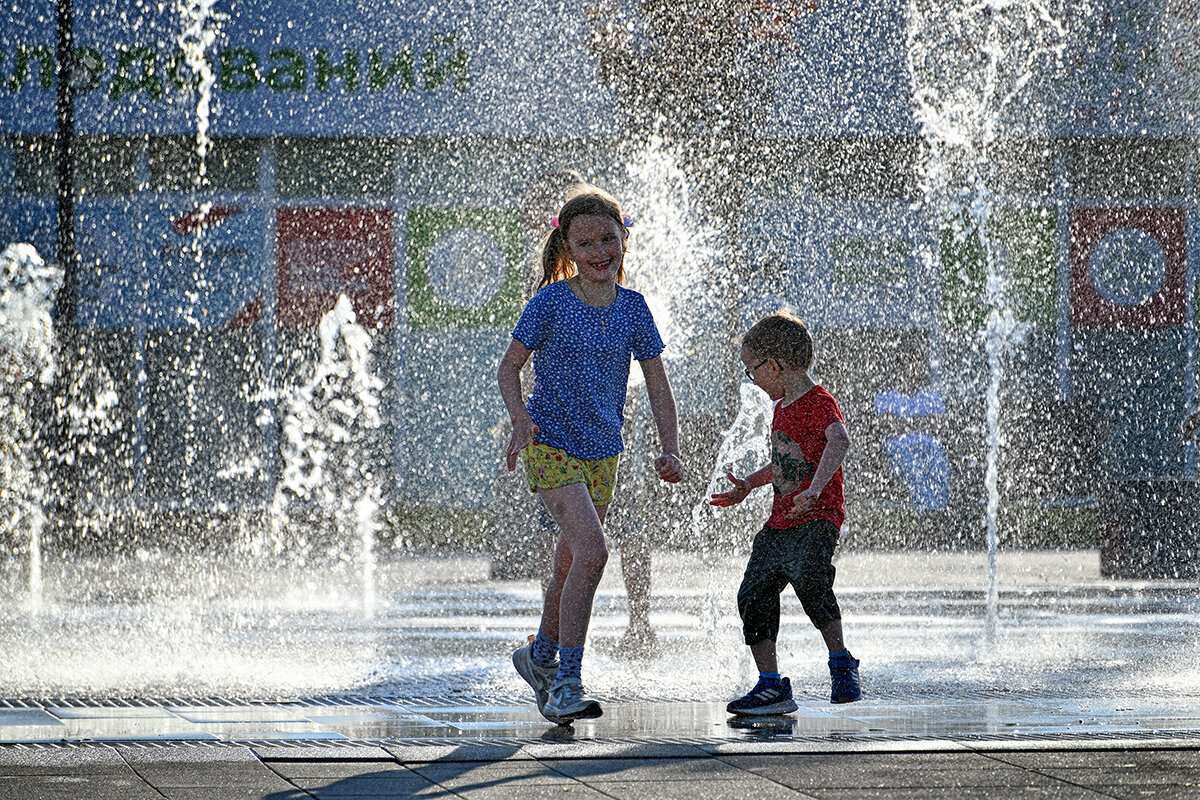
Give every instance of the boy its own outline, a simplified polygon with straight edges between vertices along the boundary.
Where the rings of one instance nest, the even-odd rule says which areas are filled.
[[[771,436],[772,462],[742,479],[728,473],[734,489],[712,495],[711,505],[729,506],[742,502],[754,488],[774,484],[774,500],[770,517],[755,538],[737,599],[745,637],[761,676],[752,691],[727,705],[728,713],[753,716],[791,713],[796,710],[789,679],[779,674],[776,647],[780,618],[780,594],[790,582],[811,621],[820,631],[828,648],[832,703],[852,702],[861,699],[857,661],[844,647],[840,609],[832,590],[835,572],[831,561],[844,517],[842,462],[851,442],[835,399],[808,375],[813,362],[813,341],[802,321],[788,314],[777,313],[758,321],[742,339],[741,354],[747,376],[775,401]]]

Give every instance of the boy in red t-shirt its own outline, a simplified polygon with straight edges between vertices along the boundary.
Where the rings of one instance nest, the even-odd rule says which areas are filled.
[[[770,517],[755,538],[737,599],[745,637],[760,673],[758,684],[746,695],[728,704],[727,711],[740,715],[775,715],[796,711],[789,680],[779,674],[776,645],[780,621],[780,594],[790,582],[811,622],[819,629],[828,648],[832,703],[852,702],[861,699],[857,660],[845,649],[840,609],[832,590],[835,573],[831,560],[844,517],[842,463],[851,442],[835,399],[808,375],[813,362],[813,341],[802,321],[781,312],[762,319],[742,338],[741,355],[747,376],[775,401],[771,435],[772,462],[742,479],[728,473],[733,490],[712,495],[710,502],[716,506],[730,506],[742,502],[754,488],[774,484],[774,500]]]

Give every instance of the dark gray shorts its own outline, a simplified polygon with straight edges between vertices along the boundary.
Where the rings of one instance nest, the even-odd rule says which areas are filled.
[[[751,645],[766,639],[777,640],[780,617],[780,594],[790,583],[814,627],[821,628],[830,622],[841,618],[840,609],[832,590],[836,571],[831,560],[839,537],[838,527],[827,521],[817,520],[789,529],[781,530],[765,527],[756,535],[737,598],[746,643]]]

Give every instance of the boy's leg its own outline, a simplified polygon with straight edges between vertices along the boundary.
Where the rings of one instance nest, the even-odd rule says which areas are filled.
[[[836,526],[824,521],[813,521],[793,530],[786,570],[796,595],[810,621],[822,634],[832,653],[842,650],[841,611],[833,590],[836,570],[831,561],[839,537]]]
[[[749,646],[756,665],[760,673],[779,673],[778,665],[776,641],[772,639],[764,639]]]
[[[844,644],[842,623],[840,618],[828,622],[819,628],[819,630],[825,642],[829,653],[840,653],[846,649]]]
[[[725,710],[736,715],[759,716],[792,713],[797,707],[791,695],[790,680],[779,676],[776,646],[780,620],[780,594],[787,584],[787,579],[778,568],[779,537],[774,531],[765,528],[756,536],[737,596],[738,607],[743,623],[743,637],[750,649],[760,674],[758,682],[746,695],[729,703]]]
[[[770,645],[763,645],[764,651],[774,652],[780,621],[780,594],[787,585],[789,578],[778,570],[776,536],[770,529],[765,528],[756,535],[737,595],[738,612],[742,620],[744,640],[754,653],[755,646],[769,641]],[[756,664],[759,657],[755,654]]]
[[[840,609],[833,591],[833,586],[836,570],[831,562],[838,535],[837,528],[828,522],[818,521],[801,526],[796,532],[796,559],[792,565],[793,585],[803,607],[813,624],[821,633],[829,652],[829,666],[831,677],[831,703],[853,702],[861,698],[858,668],[860,662],[845,649]]]

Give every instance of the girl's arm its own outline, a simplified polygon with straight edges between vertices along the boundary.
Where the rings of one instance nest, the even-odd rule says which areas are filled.
[[[527,411],[520,382],[520,372],[533,352],[516,339],[513,339],[501,360],[497,372],[497,377],[500,393],[512,422],[512,432],[506,454],[507,470],[515,470],[517,457],[522,450],[531,443],[538,430]]]
[[[660,479],[674,484],[682,480],[684,471],[679,448],[677,408],[661,356],[639,362],[645,379],[647,392],[652,414],[658,431],[662,452],[654,464]]]

